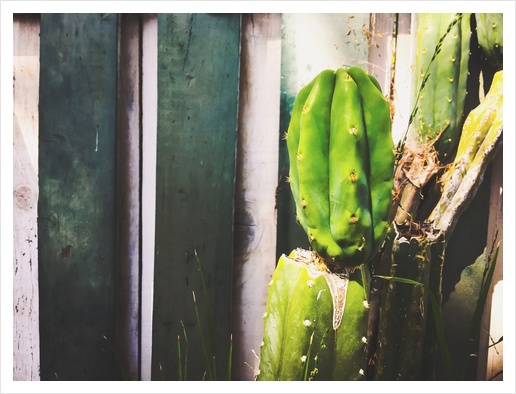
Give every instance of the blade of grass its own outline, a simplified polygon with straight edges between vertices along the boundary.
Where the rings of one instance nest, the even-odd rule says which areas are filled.
[[[428,294],[431,302],[435,319],[436,331],[446,373],[447,379],[451,381],[455,380],[455,375],[450,353],[444,337],[444,327],[441,312],[437,301],[432,291],[425,285],[419,282],[409,279],[389,276],[373,275],[375,277],[416,286],[422,286]]]
[[[327,328],[324,333],[322,338],[320,342],[319,350],[315,356],[314,359],[314,368],[311,372],[309,379],[309,381],[313,380],[315,376],[318,372],[318,358],[321,351],[325,348],[324,343],[326,337],[329,331],[329,328]]]
[[[204,357],[205,365],[207,371],[208,377],[209,380],[213,380],[212,377],[210,365],[208,357],[206,350],[205,344],[199,317],[198,310],[196,302],[195,293],[192,291],[197,320],[197,322],[201,339],[201,343]],[[205,370],[205,374],[206,376],[206,372]],[[204,376],[203,379],[204,381]]]
[[[464,380],[469,359],[470,349],[471,345],[475,338],[476,334],[481,322],[484,308],[487,298],[496,266],[499,251],[500,243],[499,241],[495,253],[492,263],[490,265],[489,271],[484,283],[481,289],[476,308],[473,317],[468,337],[468,341],[466,354],[466,358],[463,369],[462,374],[462,380]],[[488,264],[490,259],[488,256]]]
[[[124,369],[122,364],[119,359],[118,355],[115,349],[111,343],[109,341],[105,335],[103,335],[103,337],[107,342],[111,348],[115,356],[116,361],[121,370],[122,376],[124,381],[128,381],[130,380]]]
[[[162,369],[162,366],[160,362],[159,364],[161,379],[163,382],[164,380]]]
[[[304,362],[304,366],[303,371],[300,377],[300,381],[306,381],[307,379],[309,362],[310,360],[310,356],[312,344],[313,340],[314,332],[313,332],[310,338],[309,346],[307,354]]]
[[[209,299],[201,267],[199,258],[197,254],[196,250],[194,250],[197,262],[198,270],[200,274],[201,280],[204,296],[208,326],[208,331],[210,351],[212,356],[213,361],[214,373],[214,379],[217,380],[216,366],[215,333],[214,326]]]
[[[188,356],[188,341],[185,328],[183,323],[182,320],[180,321],[183,329],[183,332],[186,344],[185,354],[185,358],[184,375],[184,380],[185,382],[187,378],[187,374]]]
[[[178,380],[181,381],[183,380],[182,375],[182,368],[181,364],[182,362],[181,358],[180,343],[180,337],[178,334]]]
[[[495,347],[495,349],[497,352],[498,355],[499,353],[496,349],[496,345],[502,342],[503,342],[503,335],[498,341],[494,342],[490,345],[483,349],[478,351],[477,353],[473,353],[469,355],[472,357],[477,357],[479,354],[480,353],[487,350],[492,347]]]
[[[227,367],[227,381],[231,381],[231,377],[232,361],[232,335],[231,333],[230,340],[230,346],[228,362]]]

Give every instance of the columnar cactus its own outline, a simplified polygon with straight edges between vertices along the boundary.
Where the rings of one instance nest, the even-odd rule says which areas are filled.
[[[287,136],[290,165],[289,179],[297,210],[297,218],[307,234],[311,245],[327,262],[344,267],[355,267],[367,262],[378,252],[387,231],[389,211],[392,201],[394,151],[390,131],[391,127],[389,106],[382,94],[378,82],[357,66],[347,69],[325,70],[299,92],[295,103]]]
[[[309,371],[309,378],[325,380],[356,380],[365,378],[367,363],[366,351],[369,308],[367,299],[370,274],[368,263],[378,253],[387,231],[392,200],[394,157],[389,106],[376,80],[358,67],[346,69],[325,70],[300,91],[295,103],[287,136],[290,164],[290,183],[297,210],[298,218],[316,252],[297,250],[288,257],[283,255],[280,259],[270,286],[266,313],[264,317],[264,338],[261,350],[259,380],[299,380],[305,371]]]
[[[297,249],[288,256],[282,255],[270,285],[266,312],[264,318],[264,337],[261,349],[260,369],[256,380],[303,380],[303,373],[307,364],[308,369],[307,380],[364,380],[367,365],[366,352],[368,312],[367,293],[360,269],[350,273],[346,270],[333,269],[332,273],[314,252]]]
[[[475,17],[477,25],[476,29],[477,33],[479,46],[481,47],[485,57],[498,69],[503,69],[503,14],[499,13],[485,14],[487,13],[476,13]]]
[[[460,215],[464,210],[469,202],[475,195],[487,166],[494,157],[501,145],[503,128],[503,71],[499,71],[495,75],[490,89],[484,101],[469,114],[464,124],[462,134],[454,163],[450,166],[441,179],[442,189],[442,195],[439,201],[427,220],[434,222],[434,226],[445,232],[448,240]]]
[[[383,285],[379,318],[377,354],[375,380],[428,380],[433,378],[435,361],[437,350],[437,337],[434,317],[429,299],[423,287],[389,281]],[[425,234],[418,235],[407,233],[408,225],[402,234],[400,229],[404,227],[393,223],[387,237],[383,261],[387,266],[383,267],[387,275],[414,280],[429,287],[438,301],[441,302],[441,282],[444,257],[444,234],[426,225]],[[440,234],[432,241],[428,241],[427,234]]]
[[[441,44],[440,54],[435,55],[435,49],[440,39],[446,32],[454,18],[460,18],[455,14],[428,13],[430,14],[418,14],[417,29],[417,39],[414,90],[413,98],[416,98],[429,64],[429,76],[419,96],[418,109],[415,121],[411,126],[411,134],[419,140],[422,146],[433,144],[439,155],[439,161],[443,164],[451,161],[454,150],[458,144],[463,118],[464,103],[466,95],[471,32],[470,25],[470,14],[463,14],[460,19],[450,30]]]

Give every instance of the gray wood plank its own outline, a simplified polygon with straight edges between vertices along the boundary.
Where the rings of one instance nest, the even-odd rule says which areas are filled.
[[[238,380],[252,380],[260,365],[255,354],[259,354],[263,335],[263,317],[266,307],[269,284],[275,269],[276,239],[275,189],[277,185],[280,80],[281,56],[281,14],[244,14],[242,18],[242,31],[237,160],[235,200],[235,236],[234,244],[232,324],[233,340],[233,379]]]
[[[240,14],[158,14],[158,115],[156,197],[156,233],[152,367],[152,380],[161,380],[160,365],[165,379],[177,379],[177,337],[182,334],[181,320],[185,326],[188,339],[188,379],[199,380],[203,378],[204,366],[192,295],[195,291],[206,347],[210,344],[206,327],[208,318],[195,256],[196,250],[203,270],[214,322],[218,378],[225,377],[230,338],[233,226],[233,211],[238,93]],[[183,352],[187,345],[182,339]]]
[[[114,343],[115,214],[115,206],[117,39],[117,16],[109,14],[41,14],[40,56],[41,64],[39,106],[40,113],[39,164],[39,187],[40,195],[38,208],[41,362],[41,380],[56,380],[56,373],[60,380],[113,380],[115,367],[112,352],[102,335]]]

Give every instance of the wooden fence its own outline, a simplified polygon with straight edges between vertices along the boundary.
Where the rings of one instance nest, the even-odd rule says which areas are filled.
[[[180,335],[184,349],[183,324],[188,340],[188,378],[201,380],[204,369],[194,301],[195,294],[206,345],[212,340],[217,352],[217,373],[224,378],[231,336],[233,341],[233,379],[252,380],[257,369],[267,291],[278,257],[296,247],[308,247],[307,238],[295,220],[295,211],[287,182],[288,156],[282,134],[286,131],[297,92],[323,69],[357,65],[375,75],[396,109],[393,120],[393,138],[397,143],[406,128],[409,114],[409,87],[412,73],[411,34],[412,14],[42,14],[14,16],[14,69],[13,73],[14,209],[14,380],[111,380],[123,378],[120,363],[130,380],[177,380],[177,342]],[[446,253],[454,259],[453,266],[445,263],[444,299],[452,290],[463,268],[473,262],[502,223],[502,161],[500,153],[476,198],[457,227]],[[215,327],[214,338],[208,338],[207,316],[197,258],[201,265]],[[485,380],[496,373],[496,354],[479,362],[477,376]],[[459,255],[465,244],[471,246],[468,256]],[[498,265],[497,281],[502,282],[502,264]]]

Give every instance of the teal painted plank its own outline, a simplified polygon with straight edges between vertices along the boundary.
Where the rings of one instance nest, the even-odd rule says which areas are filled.
[[[56,373],[60,380],[114,380],[114,366],[112,352],[103,338],[105,334],[114,345],[115,205],[117,38],[117,15],[97,14],[41,14],[41,61],[39,110],[40,116],[39,163],[39,187],[40,193],[38,209],[41,363],[41,380],[56,380]]]
[[[232,267],[233,211],[238,92],[240,14],[158,14],[158,108],[155,271],[153,317],[152,380],[161,380],[160,363],[166,380],[177,380],[177,335],[183,336],[181,321],[185,324],[189,344],[187,379],[202,380],[204,365],[192,294],[195,290],[200,318],[203,326],[205,343],[208,348],[207,317],[201,283],[194,252],[198,253],[203,271],[214,320],[218,378],[225,376],[227,356],[229,350]],[[186,345],[182,338],[183,358]]]
[[[302,228],[296,221],[295,204],[286,178],[289,174],[289,163],[287,147],[283,135],[288,129],[295,99],[303,83],[307,84],[324,69],[330,68],[335,70],[340,67],[360,66],[367,71],[367,65],[369,50],[365,32],[369,27],[369,20],[370,14],[282,14],[282,33],[280,119],[279,168],[279,181],[277,193],[277,233],[276,262],[282,254],[287,254],[297,247],[308,249],[310,245],[306,235]]]

